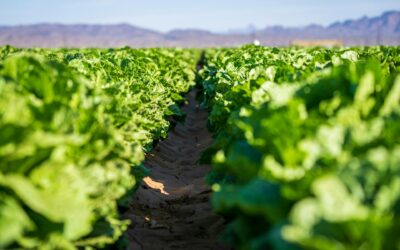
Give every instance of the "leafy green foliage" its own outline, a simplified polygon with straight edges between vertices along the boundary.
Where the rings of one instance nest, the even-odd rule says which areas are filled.
[[[194,70],[199,53],[194,51],[166,49],[134,50],[128,48],[113,50],[88,49],[84,50],[23,50],[4,46],[0,52],[0,248],[53,249],[74,249],[78,247],[88,247],[99,248],[116,241],[127,228],[128,222],[120,219],[117,207],[126,203],[125,196],[145,174],[145,169],[141,166],[146,150],[150,149],[154,141],[165,137],[170,125],[166,118],[172,115],[179,116],[183,115],[178,105],[185,99],[181,96],[194,84]]]
[[[225,49],[209,51],[207,55],[207,64],[202,73],[204,88],[204,103],[210,110],[209,122],[217,140],[204,158],[212,159],[214,173],[209,176],[214,188],[213,204],[216,211],[231,219],[223,238],[240,249],[400,249],[400,242],[396,234],[399,228],[400,180],[400,67],[399,47],[383,47],[340,49],[305,49],[285,48],[279,49],[248,46],[236,49]]]

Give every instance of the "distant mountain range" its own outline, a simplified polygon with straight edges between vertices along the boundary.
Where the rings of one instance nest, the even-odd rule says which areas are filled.
[[[292,27],[272,26],[257,30],[253,27],[251,32],[231,32],[223,34],[209,32],[205,30],[191,29],[178,29],[163,33],[126,24],[106,25],[91,25],[79,24],[73,25],[51,24],[41,24],[17,26],[0,26],[0,45],[8,44],[19,47],[119,47],[123,46],[140,47],[170,47],[174,46],[189,47],[212,47],[235,46],[253,42],[256,38],[262,45],[277,46],[284,46],[289,45],[295,41],[335,40],[347,45],[373,45],[377,44],[394,45],[400,45],[400,11],[388,11],[377,17],[365,17],[355,20],[349,20],[334,23],[328,26],[312,25],[304,27]]]

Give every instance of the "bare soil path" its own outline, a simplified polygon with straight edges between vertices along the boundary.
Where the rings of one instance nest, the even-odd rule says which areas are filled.
[[[183,249],[226,249],[217,243],[217,237],[224,223],[223,219],[213,213],[209,200],[211,192],[210,188],[205,184],[204,178],[210,169],[209,165],[201,165],[197,163],[203,150],[207,148],[212,142],[211,136],[207,129],[207,112],[200,108],[195,98],[196,90],[194,89],[187,94],[188,103],[182,108],[187,115],[184,123],[176,126],[165,141],[160,142],[148,156],[144,165],[151,170],[150,176],[145,178],[136,193],[131,208],[126,212],[125,217],[131,219],[132,223],[127,232],[129,243],[128,248],[132,250]]]

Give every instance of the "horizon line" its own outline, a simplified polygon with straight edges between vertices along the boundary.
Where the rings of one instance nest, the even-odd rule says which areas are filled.
[[[160,30],[137,25],[132,23],[126,22],[67,22],[47,22],[27,23],[23,23],[11,25],[6,25],[0,24],[0,27],[4,28],[17,27],[23,27],[41,25],[49,25],[72,26],[80,26],[78,25],[87,26],[115,26],[126,25],[132,27],[143,29],[149,31],[165,34],[169,33],[173,31],[186,31],[190,30],[207,32],[216,34],[231,33],[237,31],[246,29],[252,26],[256,30],[261,30],[274,27],[279,28],[291,28],[295,29],[306,28],[312,26],[317,26],[325,28],[331,27],[332,25],[337,24],[344,23],[348,21],[355,21],[360,20],[366,18],[375,18],[380,17],[386,14],[393,13],[400,13],[400,9],[398,10],[393,9],[391,10],[387,10],[383,12],[379,15],[371,16],[365,14],[360,17],[354,18],[350,18],[334,21],[326,25],[315,23],[311,23],[304,25],[295,26],[287,25],[275,24],[267,25],[261,28],[251,23],[250,23],[243,27],[239,27],[229,28],[223,31],[218,31],[210,29],[199,28],[193,27],[179,28],[179,27],[171,29],[164,31]]]

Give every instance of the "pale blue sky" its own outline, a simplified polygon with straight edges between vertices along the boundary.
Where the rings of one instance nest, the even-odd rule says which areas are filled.
[[[326,25],[337,20],[342,20],[350,18],[358,18],[364,15],[371,16],[379,15],[386,10],[400,10],[400,0],[271,0],[202,0],[198,1],[182,0],[147,0],[143,1],[127,0],[0,0],[0,25],[28,24],[45,22],[68,23],[128,23],[139,26],[164,31],[176,28],[200,28],[215,31],[224,31],[237,28],[243,28],[251,24],[259,28],[269,25],[301,26],[313,23]]]

